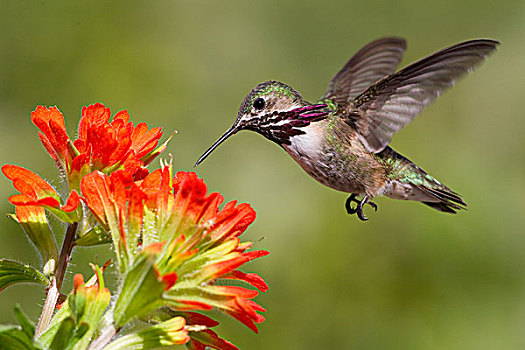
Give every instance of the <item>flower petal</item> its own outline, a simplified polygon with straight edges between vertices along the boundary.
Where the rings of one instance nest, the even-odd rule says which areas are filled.
[[[40,129],[42,133],[39,134],[41,140],[44,146],[51,156],[56,161],[63,161],[67,159],[68,155],[67,145],[69,141],[67,134],[63,114],[55,107],[36,106],[38,107],[31,114],[31,119],[34,125]]]
[[[265,292],[268,290],[268,286],[262,277],[255,273],[245,273],[238,270],[233,270],[229,274],[221,276],[221,278],[228,279],[234,279],[243,281],[250,284],[258,289],[263,292]]]
[[[45,197],[40,199],[36,199],[32,197],[22,194],[18,195],[14,195],[10,197],[9,196],[9,200],[13,205],[20,206],[28,205],[33,206],[45,206],[57,208],[60,207],[60,202],[54,198],[50,197]]]
[[[254,298],[258,293],[257,291],[234,286],[197,286],[189,288],[178,288],[176,286],[165,292],[164,296],[169,306],[179,310],[191,310],[191,305],[206,305],[210,308],[216,308],[228,314],[243,323],[255,332],[258,332],[255,323],[260,323],[264,321],[264,317],[256,312],[266,310],[259,305],[247,298]]]
[[[209,281],[217,278],[221,278],[222,276],[231,272],[239,267],[249,261],[269,254],[269,252],[262,250],[257,251],[253,251],[244,253],[237,253],[229,254],[227,259],[219,260],[218,262],[214,262],[210,261],[201,269],[199,273],[199,277],[204,281]]]
[[[109,176],[97,171],[83,177],[80,185],[84,200],[86,204],[96,219],[105,229],[110,231],[114,246],[117,252],[117,259],[122,272],[126,270],[129,259],[129,253],[126,241],[125,225],[126,211],[126,190],[124,182],[126,178],[124,174],[119,172],[113,173]]]
[[[214,327],[220,324],[219,323],[219,322],[207,316],[194,312],[184,312],[182,313],[178,313],[185,318],[188,325],[203,325],[207,327]]]
[[[137,158],[141,158],[146,155],[154,149],[157,145],[159,140],[162,136],[162,129],[158,127],[148,130],[146,123],[139,123],[135,128],[131,137],[132,141],[131,149],[134,151]]]
[[[236,201],[232,201],[225,205],[225,206],[218,214],[214,224],[210,230],[211,234],[217,242],[221,242],[232,237],[236,237],[242,234],[251,223],[255,220],[256,214],[249,204],[243,203],[236,206]]]
[[[110,109],[105,107],[102,103],[96,103],[82,108],[82,115],[81,119],[79,123],[79,139],[84,140],[88,139],[88,135],[91,128],[108,123],[110,116]]]
[[[79,203],[77,193],[73,191],[70,196],[66,205],[62,207],[60,203],[61,199],[57,192],[44,180],[41,177],[27,169],[14,165],[3,165],[2,170],[7,177],[12,180],[15,188],[19,190],[22,194],[10,196],[9,201],[13,204],[19,206],[44,206],[51,212],[60,219],[66,222],[74,222],[79,220],[75,211]]]
[[[219,350],[239,350],[235,345],[225,340],[218,337],[217,333],[209,329],[197,332],[190,332],[189,335],[191,338],[191,343],[187,347],[192,350],[204,350],[208,347]]]
[[[56,190],[38,175],[29,170],[19,166],[7,164],[2,167],[2,170],[5,176],[12,180],[15,188],[23,194],[36,200],[48,197],[52,197],[58,201],[60,198]]]
[[[80,203],[80,197],[77,192],[74,189],[70,194],[70,195],[65,205],[60,208],[66,212],[71,212],[75,210],[77,210],[76,209]]]

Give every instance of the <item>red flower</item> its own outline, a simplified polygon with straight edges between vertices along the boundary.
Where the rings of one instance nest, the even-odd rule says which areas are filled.
[[[135,180],[143,178],[148,172],[144,167],[161,151],[154,151],[162,134],[161,128],[154,128],[149,131],[145,123],[140,123],[135,127],[133,123],[129,121],[129,114],[125,111],[118,112],[110,123],[110,109],[98,103],[83,108],[82,117],[79,124],[78,139],[72,141],[67,135],[63,116],[56,107],[48,107],[38,106],[31,116],[32,121],[40,130],[39,136],[44,146],[59,167],[68,175],[68,179],[72,188],[77,188],[81,178],[94,170],[105,172],[111,172],[118,169],[125,169],[132,175]]]
[[[246,251],[252,244],[239,242],[239,237],[255,219],[255,211],[247,204],[227,203],[221,211],[218,207],[224,198],[218,193],[207,194],[206,184],[193,173],[179,172],[171,179],[171,166],[166,166],[151,173],[137,184],[117,172],[109,176],[99,173],[92,173],[82,179],[81,188],[86,204],[100,223],[110,230],[117,250],[117,256],[122,256],[121,263],[129,262],[129,268],[133,269],[134,255],[139,254],[136,236],[140,236],[147,251],[157,255],[155,266],[156,278],[164,284],[163,302],[175,310],[207,310],[216,308],[234,317],[256,332],[256,325],[265,319],[257,312],[266,310],[250,299],[258,295],[257,291],[236,286],[214,285],[217,279],[244,281],[263,291],[269,289],[263,279],[255,274],[242,272],[236,269],[248,261],[269,254],[265,251]]]

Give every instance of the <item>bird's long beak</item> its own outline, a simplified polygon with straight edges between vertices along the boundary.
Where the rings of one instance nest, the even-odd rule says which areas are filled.
[[[232,135],[238,132],[239,128],[235,125],[234,125],[223,134],[208,150],[204,152],[204,153],[197,161],[194,166],[195,167],[199,165],[209,154],[223,142]]]

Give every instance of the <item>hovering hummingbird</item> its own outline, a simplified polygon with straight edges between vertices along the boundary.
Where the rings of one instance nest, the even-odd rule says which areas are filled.
[[[198,160],[195,166],[202,162],[218,145],[240,130],[252,130],[281,146],[307,173],[322,184],[339,191],[350,193],[345,206],[348,214],[356,214],[362,220],[369,220],[363,213],[363,205],[368,203],[377,211],[377,206],[371,199],[378,196],[385,196],[396,199],[419,201],[442,212],[453,213],[460,209],[465,209],[466,205],[460,196],[388,146],[393,135],[414,119],[420,112],[458,79],[471,71],[496,49],[499,42],[485,39],[467,41],[448,47],[395,72],[406,48],[405,39],[392,37],[379,39],[370,43],[357,52],[333,78],[321,99],[315,103],[308,102],[293,88],[279,81],[266,81],[256,86],[243,100],[234,123]]]

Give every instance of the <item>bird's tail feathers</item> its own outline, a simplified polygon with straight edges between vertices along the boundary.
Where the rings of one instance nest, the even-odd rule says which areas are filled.
[[[418,186],[418,188],[427,194],[433,200],[425,201],[421,202],[435,209],[443,212],[452,213],[456,213],[456,210],[465,210],[467,205],[458,194],[454,192],[445,186],[441,184],[440,188],[432,188],[425,186]]]

